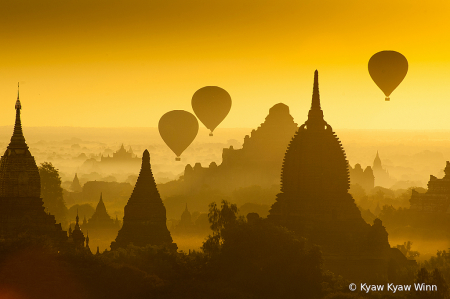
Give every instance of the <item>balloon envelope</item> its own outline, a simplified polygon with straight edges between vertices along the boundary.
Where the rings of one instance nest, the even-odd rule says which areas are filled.
[[[164,141],[168,146],[177,156],[177,160],[179,160],[179,157],[182,153],[192,142],[195,138],[198,132],[199,126],[197,119],[194,115],[186,111],[182,110],[173,110],[163,115],[159,121],[158,128],[161,136]]]
[[[382,51],[373,55],[370,59],[368,65],[369,74],[378,87],[383,91],[386,97],[386,100],[389,100],[390,95],[402,81],[406,75],[408,70],[408,63],[406,58],[402,54],[395,51]]]
[[[200,120],[211,132],[211,136],[215,128],[220,124],[230,111],[232,103],[231,98],[227,91],[219,87],[215,86],[206,86],[196,91],[193,96],[191,101],[192,107],[196,115]]]

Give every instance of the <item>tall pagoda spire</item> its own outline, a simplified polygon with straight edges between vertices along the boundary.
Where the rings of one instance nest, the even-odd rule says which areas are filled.
[[[308,129],[324,129],[327,124],[324,120],[323,113],[323,112],[320,105],[320,98],[318,80],[318,71],[316,70],[314,74],[314,81],[311,108],[308,114],[308,119],[305,124],[306,124]]]
[[[373,170],[377,170],[382,169],[382,164],[381,159],[380,159],[378,150],[377,149],[377,153],[373,163]]]
[[[315,70],[314,77],[313,92],[312,101],[311,110],[321,110],[320,103],[320,98],[318,80],[318,72],[319,71]]]
[[[76,223],[73,231],[72,234],[71,234],[76,248],[80,248],[84,247],[85,238],[83,233],[81,230],[79,223],[78,208],[77,210]]]
[[[16,117],[14,129],[10,144],[8,145],[8,149],[28,149],[28,147],[25,142],[25,139],[23,135],[21,121],[20,117],[21,103],[19,97],[19,82],[18,84],[18,94],[17,99],[15,105],[16,113]]]

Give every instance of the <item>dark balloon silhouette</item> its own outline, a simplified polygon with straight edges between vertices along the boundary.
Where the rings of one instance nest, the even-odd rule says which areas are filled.
[[[402,81],[406,75],[408,70],[408,61],[402,54],[395,51],[382,51],[373,55],[370,59],[368,65],[369,74],[378,87],[382,90],[386,97],[386,101],[390,100],[389,96],[396,88]]]
[[[186,111],[182,110],[173,110],[163,115],[160,120],[158,126],[159,131],[162,138],[168,146],[177,156],[176,161],[180,161],[180,156],[185,149],[190,145],[195,138],[198,132],[199,126],[197,119],[194,115]]]
[[[196,115],[205,126],[211,131],[210,136],[213,136],[213,132],[216,127],[220,124],[230,111],[232,103],[231,98],[227,91],[219,87],[215,86],[207,86],[200,89],[195,92],[192,98],[192,107]]]

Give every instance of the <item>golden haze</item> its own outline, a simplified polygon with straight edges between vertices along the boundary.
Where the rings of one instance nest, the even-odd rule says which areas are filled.
[[[196,90],[206,85],[217,85],[227,90],[233,98],[233,108],[220,127],[256,127],[275,103],[282,102],[288,105],[296,121],[302,124],[310,105],[313,71],[319,69],[322,103],[327,121],[337,128],[448,129],[450,125],[448,116],[450,88],[449,23],[450,2],[446,1],[321,1],[142,1],[31,1],[2,0],[0,4],[1,63],[0,76],[0,125],[12,125],[14,116],[12,111],[16,94],[16,83],[21,82],[24,126],[72,126],[97,127],[124,126],[156,127],[159,119],[167,111],[178,109],[192,111],[190,100]],[[385,102],[383,94],[372,81],[367,70],[368,59],[380,50],[395,50],[406,56],[409,62],[409,71],[404,81],[392,94],[390,102]]]

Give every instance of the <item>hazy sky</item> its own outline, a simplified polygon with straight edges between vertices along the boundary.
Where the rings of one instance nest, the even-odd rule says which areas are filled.
[[[287,103],[297,123],[303,123],[306,119],[311,99],[314,69],[318,69],[322,106],[327,121],[336,128],[450,129],[450,21],[450,1],[349,0],[345,1],[319,0],[216,0],[212,1],[152,0],[0,0],[0,125],[12,125],[14,120],[14,106],[17,90],[17,81],[21,83],[23,126],[133,126],[156,127],[161,116],[168,111],[181,109],[193,112],[190,103],[194,91],[204,86],[216,85],[226,89],[232,97],[233,107],[221,127],[256,127],[263,121],[270,107],[279,102]],[[409,71],[404,81],[391,96],[391,102],[385,102],[383,94],[372,81],[367,70],[368,59],[380,50],[395,50],[405,55],[409,62]]]

